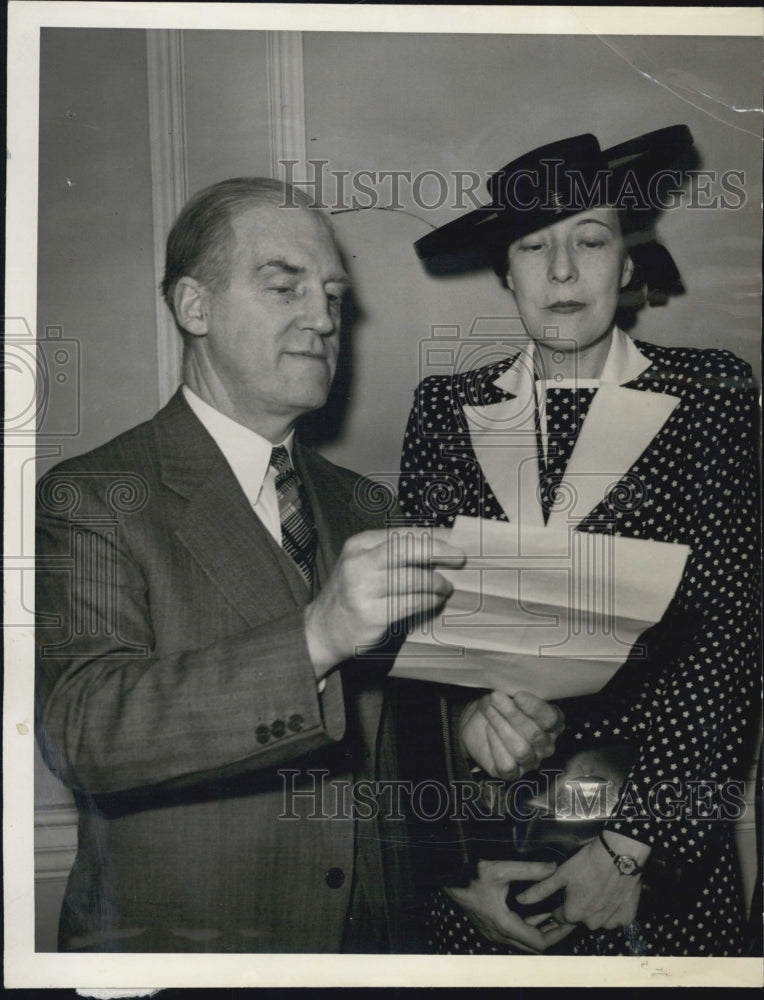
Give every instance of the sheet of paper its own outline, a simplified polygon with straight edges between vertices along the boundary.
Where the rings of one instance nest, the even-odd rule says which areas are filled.
[[[443,613],[412,631],[396,660],[392,676],[508,691],[530,690],[544,698],[564,698],[599,691],[637,646],[640,635],[661,619],[678,587],[690,550],[688,546],[583,532],[532,527],[520,530],[506,523],[459,517],[451,530],[450,541],[467,552],[467,564],[460,570],[441,570],[456,588]]]

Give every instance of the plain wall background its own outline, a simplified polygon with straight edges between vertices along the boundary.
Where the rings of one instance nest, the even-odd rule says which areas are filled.
[[[706,171],[744,170],[749,201],[741,210],[681,209],[665,214],[659,230],[679,265],[688,293],[663,307],[643,310],[633,334],[659,343],[730,348],[759,369],[761,192],[761,41],[755,38],[544,36],[478,36],[336,33],[303,35],[307,157],[330,161],[325,171],[475,171],[484,176],[535,145],[591,130],[605,146],[663,126],[685,121],[691,128]],[[154,413],[158,402],[152,210],[145,32],[136,30],[43,29],[41,49],[38,315],[38,337],[51,325],[79,343],[80,432],[71,435],[71,394],[54,389],[42,428],[64,457],[84,452]],[[329,458],[358,471],[394,481],[412,391],[425,371],[421,358],[435,326],[458,328],[464,337],[479,317],[493,317],[498,337],[515,315],[513,300],[490,272],[441,279],[428,276],[412,249],[414,239],[461,213],[448,205],[429,211],[414,203],[410,185],[400,183],[401,211],[355,211],[332,216],[356,282],[359,313],[345,350],[346,363],[335,400],[342,417],[324,451]],[[271,156],[267,98],[266,35],[261,32],[193,31],[184,33],[189,186],[192,191],[226,176],[269,173]],[[51,947],[60,890],[49,885],[38,909],[41,948]],[[37,760],[37,806],[64,805],[71,798]],[[426,185],[421,192],[431,201],[438,192]]]
[[[157,406],[156,359],[151,177],[147,109],[147,75],[145,31],[84,29],[80,30],[43,30],[41,36],[38,244],[38,337],[44,338],[46,327],[61,327],[62,337],[79,342],[80,434],[60,439],[64,456],[82,453],[152,414]],[[45,435],[72,428],[71,398],[68,391],[52,392],[48,413],[40,429]]]
[[[197,31],[183,32],[186,109],[188,183],[190,193],[228,177],[270,174],[270,150],[269,113],[266,67],[267,38],[264,32]]]

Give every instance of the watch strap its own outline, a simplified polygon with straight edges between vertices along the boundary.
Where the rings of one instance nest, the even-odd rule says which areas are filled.
[[[602,829],[599,832],[599,839],[601,843],[613,860],[614,864],[621,875],[635,876],[642,873],[643,869],[634,858],[628,855],[619,854],[612,850],[605,840]]]

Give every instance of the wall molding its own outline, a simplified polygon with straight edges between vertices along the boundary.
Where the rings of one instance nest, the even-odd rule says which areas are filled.
[[[268,33],[267,42],[269,113],[271,153],[271,173],[274,178],[284,178],[283,160],[297,161],[291,175],[298,179],[306,178],[307,154],[302,31],[274,31]]]
[[[67,880],[77,849],[78,814],[75,805],[63,804],[39,808],[35,811],[34,824],[34,863],[36,883]]]
[[[166,235],[188,196],[188,167],[183,32],[177,28],[146,31],[150,153],[152,184],[154,270],[157,288],[161,281],[164,265]],[[292,175],[298,179],[306,177],[307,161],[306,144],[302,32],[274,31],[267,34],[267,67],[272,177],[284,177],[283,160],[296,161]],[[159,406],[165,405],[182,379],[182,340],[167,309],[157,294],[156,315]]]
[[[147,52],[150,153],[152,184],[154,262],[157,288],[161,280],[164,267],[166,238],[172,223],[188,197],[187,144],[183,32],[176,29],[147,30],[146,36]],[[182,342],[169,312],[157,292],[156,303],[157,348],[159,406],[164,405],[176,389],[181,379],[182,361]]]

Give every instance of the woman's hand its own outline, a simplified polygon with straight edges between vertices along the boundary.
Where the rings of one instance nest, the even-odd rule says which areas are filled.
[[[565,902],[552,914],[555,919],[569,923],[582,923],[591,930],[602,928],[610,929],[627,925],[635,919],[641,892],[641,876],[624,875],[619,872],[612,858],[597,838],[587,844],[565,862],[549,877],[532,886],[516,897],[524,905],[536,904],[561,888],[565,889]],[[650,852],[650,847],[623,835],[607,832],[606,838],[614,853],[631,855],[642,868]]]
[[[575,928],[571,926],[562,926],[550,919],[550,913],[538,914],[525,920],[507,907],[506,900],[509,884],[513,881],[526,881],[546,878],[556,869],[553,863],[511,861],[479,861],[478,866],[478,878],[472,881],[467,888],[448,888],[444,890],[462,909],[481,934],[492,942],[513,947],[526,952],[539,953],[560,942]]]
[[[556,739],[564,727],[564,715],[558,708],[528,692],[518,692],[512,696],[495,691],[467,705],[462,714],[459,731],[462,746],[467,755],[492,777],[513,780],[538,767],[541,761],[553,753]]]

